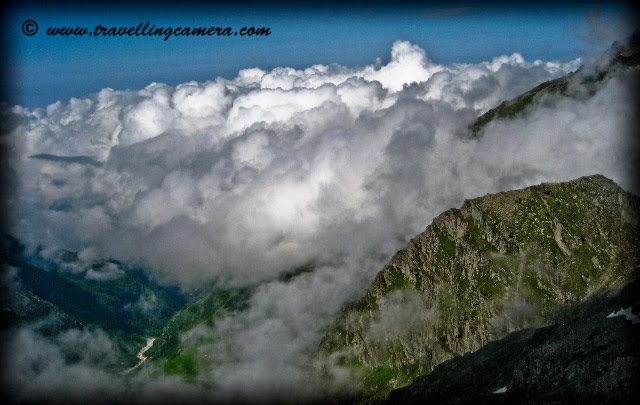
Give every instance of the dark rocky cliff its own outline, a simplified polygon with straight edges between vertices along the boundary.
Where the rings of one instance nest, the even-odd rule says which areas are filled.
[[[475,353],[457,357],[438,366],[429,375],[417,379],[408,386],[391,393],[386,403],[393,404],[422,403],[503,403],[507,402],[568,403],[583,401],[587,403],[631,403],[640,396],[640,386],[637,382],[640,372],[640,269],[635,269],[636,279],[616,294],[599,294],[584,302],[559,311],[552,325],[538,329],[528,329],[510,334],[505,338],[487,345]]]

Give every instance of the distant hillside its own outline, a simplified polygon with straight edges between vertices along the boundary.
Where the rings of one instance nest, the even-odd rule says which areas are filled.
[[[168,374],[180,375],[188,379],[194,378],[198,372],[200,359],[195,347],[184,345],[181,339],[184,334],[198,325],[212,327],[220,317],[231,315],[248,307],[248,302],[252,292],[253,288],[223,289],[214,287],[211,291],[179,311],[167,322],[157,340],[147,354],[154,362],[161,365],[164,371]],[[208,336],[207,339],[216,339],[216,336]]]
[[[564,183],[539,185],[519,190],[495,194],[466,201],[461,208],[446,211],[388,262],[362,297],[346,307],[321,343],[320,353],[331,367],[345,367],[360,377],[363,392],[382,398],[389,389],[404,385],[413,377],[430,372],[435,366],[452,357],[476,350],[485,344],[518,329],[550,322],[550,316],[559,305],[581,301],[592,294],[624,282],[630,277],[632,268],[640,262],[640,227],[637,220],[640,209],[640,198],[627,193],[604,176],[591,176]]]
[[[606,52],[591,65],[582,67],[577,71],[557,79],[545,82],[515,98],[511,100],[503,102],[498,106],[482,114],[470,127],[472,136],[478,136],[489,123],[501,119],[512,119],[526,114],[530,107],[541,102],[553,103],[553,97],[569,97],[579,99],[587,98],[593,96],[610,78],[623,73],[637,70],[640,65],[640,32],[636,32],[624,43],[614,42]]]
[[[219,337],[212,333],[207,336],[205,341],[199,341],[186,344],[182,339],[184,335],[198,326],[213,328],[218,320],[224,317],[233,316],[249,307],[251,297],[260,284],[236,288],[227,288],[220,286],[211,286],[201,293],[198,299],[190,303],[186,307],[179,311],[166,323],[161,334],[147,354],[155,364],[161,365],[165,373],[184,377],[188,380],[193,379],[198,373],[202,362],[196,346],[216,341]],[[276,280],[286,283],[305,273],[312,272],[314,267],[311,263],[279,274]]]
[[[9,289],[3,299],[1,311],[3,328],[9,328],[38,321],[46,320],[40,328],[44,333],[51,334],[70,327],[100,327],[121,343],[124,349],[135,354],[146,337],[160,334],[164,325],[175,312],[184,307],[187,299],[176,289],[162,286],[149,279],[142,269],[128,267],[116,261],[96,260],[91,264],[79,263],[77,253],[60,250],[55,260],[46,259],[36,254],[29,254],[18,240],[6,235],[2,242],[2,252],[7,272],[11,267],[16,273],[5,287]],[[79,269],[76,273],[65,267]]]

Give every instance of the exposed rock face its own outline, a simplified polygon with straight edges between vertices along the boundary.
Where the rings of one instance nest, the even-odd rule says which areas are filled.
[[[639,276],[616,296],[598,295],[563,312],[557,317],[552,325],[535,330],[530,329],[513,333],[503,339],[489,344],[473,354],[457,357],[438,366],[429,375],[417,379],[408,386],[391,393],[385,403],[470,403],[521,402],[567,403],[583,399],[590,403],[629,403],[640,394],[640,387],[637,383],[640,372],[640,278]],[[621,307],[628,310],[623,314],[613,317]],[[635,271],[640,275],[640,268]]]
[[[500,193],[466,201],[460,209],[451,209],[438,216],[424,232],[410,241],[407,248],[397,253],[378,275],[365,295],[345,309],[321,343],[320,351],[335,366],[348,368],[360,376],[367,392],[382,393],[407,382],[414,376],[424,374],[451,357],[474,351],[491,341],[528,326],[548,323],[552,312],[559,304],[579,302],[593,293],[620,285],[628,280],[632,268],[640,262],[640,230],[637,220],[640,209],[640,198],[627,193],[604,176],[592,176],[557,184],[543,184],[516,191]]]

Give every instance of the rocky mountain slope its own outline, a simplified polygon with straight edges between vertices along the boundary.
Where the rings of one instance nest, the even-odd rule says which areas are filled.
[[[576,99],[583,99],[593,96],[610,79],[615,76],[637,71],[640,66],[640,32],[636,32],[624,42],[614,42],[609,49],[592,64],[582,67],[577,71],[557,79],[545,82],[511,100],[505,101],[498,106],[484,113],[474,121],[470,127],[472,136],[479,136],[485,127],[491,122],[502,119],[511,119],[526,114],[533,105],[541,103],[546,104],[552,104],[560,97],[568,97]]]
[[[428,373],[435,366],[452,357],[476,350],[491,341],[528,326],[548,323],[554,310],[562,304],[579,302],[595,293],[627,281],[634,266],[640,263],[640,227],[637,220],[640,209],[640,199],[624,191],[612,181],[602,176],[591,176],[564,183],[539,185],[515,191],[500,193],[466,201],[461,208],[446,211],[391,259],[361,298],[347,306],[322,341],[319,351],[328,363],[327,370],[337,367],[349,369],[362,383],[363,393],[381,397],[390,389],[403,385],[415,376]]]
[[[565,403],[583,400],[587,403],[630,403],[640,395],[640,387],[637,383],[640,370],[640,269],[635,269],[636,279],[616,294],[599,294],[583,302],[560,311],[555,317],[552,325],[538,329],[528,329],[513,333],[498,341],[491,343],[474,353],[452,359],[436,367],[429,375],[417,379],[408,386],[392,392],[386,402],[391,404],[426,403],[501,403],[526,402]]]

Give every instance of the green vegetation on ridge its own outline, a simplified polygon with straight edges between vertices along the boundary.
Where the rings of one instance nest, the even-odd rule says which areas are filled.
[[[374,397],[407,381],[398,375],[412,375],[412,370],[428,370],[451,357],[475,350],[488,342],[515,330],[547,322],[555,309],[561,304],[581,301],[593,293],[625,281],[631,269],[640,262],[640,227],[631,218],[637,217],[640,210],[640,198],[625,192],[604,176],[591,176],[564,183],[539,185],[520,190],[495,194],[467,201],[460,209],[449,210],[437,217],[424,232],[411,240],[407,248],[397,253],[378,275],[369,289],[360,299],[346,307],[322,341],[319,355],[324,356],[340,352],[345,367],[352,369],[355,376],[360,376],[365,392]],[[399,294],[400,298],[420,295],[420,304],[407,298],[405,307],[388,306],[389,298]],[[380,338],[372,329],[382,316],[388,323],[388,338]],[[431,311],[434,317],[415,317],[411,330],[407,328],[407,314],[424,314]]]
[[[640,66],[640,32],[635,32],[624,45],[615,41],[611,46],[592,66],[582,67],[576,71],[562,77],[542,83],[529,91],[509,101],[504,101],[499,105],[479,116],[469,127],[472,137],[480,136],[482,131],[488,124],[497,120],[506,120],[524,116],[528,113],[528,111],[547,97],[570,97],[579,99],[593,96],[609,78],[621,71],[634,70]]]

